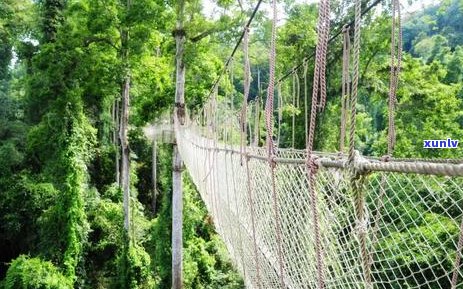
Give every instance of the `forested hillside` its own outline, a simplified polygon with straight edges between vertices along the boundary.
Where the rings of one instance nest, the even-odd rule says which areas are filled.
[[[143,134],[143,128],[168,115],[174,108],[175,80],[175,23],[179,1],[140,0],[2,0],[0,8],[0,289],[21,288],[171,288],[171,251],[172,145],[157,143],[157,184],[152,183],[152,142]],[[395,157],[463,158],[461,146],[455,150],[423,149],[423,139],[463,139],[463,1],[449,0],[404,17],[404,51],[397,100]],[[185,28],[186,106],[193,112],[203,105],[256,2],[220,0],[206,4],[216,6],[214,17],[206,17],[202,0],[185,1]],[[365,155],[386,155],[387,109],[390,66],[390,1],[384,1],[384,8],[365,15],[361,41],[359,99],[357,110],[357,148]],[[184,192],[184,288],[244,288],[243,279],[234,268],[223,243],[214,230],[214,225],[197,191],[185,171]],[[281,1],[284,12],[279,23],[277,42],[277,77],[283,75],[313,51],[317,40],[316,25],[318,9],[316,4],[296,4],[291,1]],[[305,148],[304,100],[311,87],[313,61],[309,61],[305,71],[281,81],[278,91],[283,100],[279,114],[284,125],[280,128],[282,147]],[[335,152],[339,150],[340,97],[342,58],[341,37],[330,43],[328,54],[327,82],[328,100],[316,132],[315,149]],[[250,33],[251,89],[248,101],[263,100],[268,82],[268,60],[271,26],[268,14],[259,10]],[[221,83],[220,97],[229,97],[236,107],[240,107],[243,96],[244,55],[240,49],[233,61],[233,70]],[[351,1],[332,1],[332,26],[335,32],[352,19]],[[124,190],[130,193],[130,215],[124,215]],[[256,143],[263,145],[265,138],[262,132]],[[265,131],[263,118],[259,122],[260,132]]]

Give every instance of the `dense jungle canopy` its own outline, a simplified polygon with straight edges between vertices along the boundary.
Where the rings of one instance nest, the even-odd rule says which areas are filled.
[[[156,186],[152,178],[152,142],[144,136],[143,129],[173,110],[175,87],[175,40],[173,36],[179,3],[184,1],[185,52],[186,82],[185,90],[186,106],[192,111],[198,109],[205,101],[215,80],[222,71],[224,62],[230,54],[256,1],[139,0],[1,0],[0,9],[0,289],[25,288],[171,288],[171,248],[172,148],[170,144],[158,144],[158,176]],[[463,150],[429,150],[422,147],[423,139],[463,139],[463,0],[445,0],[438,4],[404,14],[403,23],[404,51],[397,100],[395,157],[426,157],[463,158]],[[391,17],[390,0],[386,0],[364,17],[361,44],[359,98],[357,112],[357,148],[365,155],[383,156],[386,152],[387,100],[389,86]],[[245,288],[242,278],[236,271],[199,195],[185,171],[184,192],[184,288]],[[317,39],[316,26],[318,11],[317,4],[286,0],[278,5],[281,10],[277,40],[277,77],[282,75],[314,50]],[[339,123],[342,45],[340,37],[329,46],[327,71],[328,91],[327,107],[320,117],[315,144],[316,150],[337,151],[339,147]],[[250,32],[251,89],[248,101],[264,96],[268,82],[268,57],[271,27],[270,15],[263,9],[257,13]],[[282,82],[281,91],[286,100],[282,108],[283,121],[297,115],[294,127],[285,124],[281,130],[283,147],[305,148],[305,125],[301,107],[295,107],[290,100],[296,94],[303,103],[304,75],[300,71],[296,87],[294,77]],[[123,196],[120,181],[121,142],[119,133],[124,91],[130,85],[128,129],[131,201],[130,232],[124,230]],[[232,97],[237,108],[241,103],[243,92],[243,54],[240,49],[234,58],[232,75],[222,79],[220,97]],[[332,0],[332,26],[335,32],[352,19],[352,1]],[[310,61],[307,76],[310,81],[314,65]],[[259,142],[265,142],[263,133]]]

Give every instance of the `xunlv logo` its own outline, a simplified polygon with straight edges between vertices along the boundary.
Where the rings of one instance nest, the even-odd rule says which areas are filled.
[[[446,139],[448,140],[424,140],[423,143],[423,148],[457,148],[458,146],[459,141],[457,140],[453,140],[450,138]]]

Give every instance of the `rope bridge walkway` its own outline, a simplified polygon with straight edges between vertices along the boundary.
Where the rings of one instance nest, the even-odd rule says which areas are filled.
[[[382,2],[377,0],[361,12],[361,0],[354,0],[355,19],[343,27],[337,35],[343,35],[342,81],[340,139],[340,153],[314,152],[314,143],[317,115],[322,113],[327,101],[326,78],[327,52],[330,41],[330,0],[321,0],[319,4],[318,41],[314,54],[313,81],[308,83],[308,58],[275,83],[276,0],[272,0],[273,18],[269,58],[269,75],[265,109],[261,109],[261,93],[250,102],[250,63],[248,54],[249,26],[261,2],[259,1],[222,73],[214,84],[208,99],[200,111],[181,119],[175,119],[174,128],[178,148],[190,175],[206,204],[215,224],[248,288],[264,289],[271,288],[324,288],[409,289],[418,288],[441,289],[463,289],[463,269],[461,259],[463,243],[463,160],[393,159],[395,140],[394,117],[402,54],[402,38],[399,0],[392,0],[391,63],[388,102],[387,154],[382,158],[364,157],[355,149],[357,96],[358,92],[361,17],[375,5]],[[303,99],[306,150],[295,149],[295,113],[292,117],[292,131],[289,142],[286,123],[286,140],[293,148],[281,148],[282,112],[281,82],[289,75],[293,76],[293,107],[299,107]],[[242,40],[243,44],[244,74],[242,106],[236,109],[233,96],[219,96],[219,87],[223,73],[230,73],[230,82],[234,87],[232,63],[234,54]],[[265,146],[258,146],[262,142],[261,131],[265,131]],[[307,97],[308,84],[312,87],[312,98]],[[260,117],[262,113],[265,124],[264,130]],[[344,154],[346,139],[348,146]],[[304,89],[299,89],[302,81]],[[351,31],[353,40],[351,49]]]

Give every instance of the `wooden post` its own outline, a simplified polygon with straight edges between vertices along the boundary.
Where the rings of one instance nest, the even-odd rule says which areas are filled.
[[[183,226],[183,204],[182,181],[182,160],[176,143],[173,144],[173,185],[172,208],[172,289],[179,289],[183,288],[182,272]],[[179,0],[178,5],[176,29],[173,34],[176,42],[176,88],[174,114],[174,131],[179,126],[184,124],[185,114],[184,94],[185,74],[185,68],[183,59],[185,38],[185,33],[183,25],[183,19],[185,0]]]

